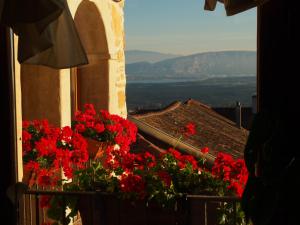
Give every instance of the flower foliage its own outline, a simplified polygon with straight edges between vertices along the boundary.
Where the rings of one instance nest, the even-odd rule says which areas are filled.
[[[119,149],[111,148],[107,148],[104,154],[107,156],[103,162],[99,161],[94,161],[90,167],[77,171],[76,183],[71,184],[72,189],[88,190],[92,187],[102,192],[118,194],[120,197],[134,199],[153,199],[165,205],[170,204],[186,194],[236,195],[240,196],[244,187],[247,175],[244,166],[240,160],[233,160],[229,155],[225,154],[218,156],[212,170],[208,169],[203,160],[198,160],[190,155],[184,155],[177,150],[172,148],[156,157],[148,152],[140,153],[124,153]],[[232,161],[226,161],[227,157]],[[229,169],[225,165],[229,164]]]
[[[42,120],[40,121],[36,120],[31,122],[27,121],[23,122],[22,138],[24,169],[25,173],[33,172],[32,177],[33,179],[29,186],[36,185],[42,188],[48,188],[52,189],[58,187],[62,179],[62,175],[61,171],[63,171],[66,178],[71,179],[75,168],[82,168],[88,159],[87,144],[84,138],[79,133],[75,132],[74,133],[70,127],[57,128],[50,125],[47,120]]]
[[[122,198],[134,200],[142,199],[147,201],[154,200],[165,206],[174,204],[177,199],[187,194],[226,195],[232,195],[241,196],[248,176],[244,161],[240,159],[236,160],[226,153],[219,153],[212,168],[207,165],[205,159],[197,159],[191,155],[184,154],[174,148],[170,148],[156,157],[147,151],[136,153],[130,152],[130,144],[136,141],[137,128],[132,122],[116,115],[112,115],[106,111],[102,110],[97,113],[92,104],[86,104],[84,110],[76,113],[75,119],[72,123],[72,127],[56,128],[49,125],[47,121],[23,121],[23,157],[25,170],[33,171],[35,175],[35,183],[41,187],[48,188],[58,188],[62,180],[60,172],[62,168],[65,176],[73,182],[62,185],[64,190],[80,191],[95,190],[116,195]],[[54,199],[46,196],[40,202],[41,207],[49,207],[49,217],[59,220],[64,215],[58,212],[59,198]],[[89,158],[85,138],[90,138],[99,142],[107,143],[101,151],[101,158]],[[190,121],[183,129],[183,136],[196,135],[196,126]],[[69,208],[74,209],[69,215],[76,215],[75,200],[70,198]],[[204,147],[199,150],[203,154],[209,154],[209,147]],[[222,208],[225,213],[232,209],[227,206]],[[229,221],[223,216],[225,223]]]
[[[88,137],[101,142],[108,142],[112,144],[118,144],[122,151],[128,152],[130,144],[136,141],[136,137],[137,129],[135,125],[131,122],[117,115],[113,115],[105,110],[100,110],[99,114],[95,110],[93,104],[85,104],[83,111],[79,111],[76,113],[74,121],[72,122],[72,126],[73,130],[81,134],[85,137]]]
[[[246,168],[244,160],[240,159],[236,160],[233,159],[231,155],[220,152],[219,152],[216,159],[215,159],[213,168],[212,169],[212,174],[218,179],[223,180],[229,190],[232,190],[237,196],[241,197],[248,177],[248,172]]]

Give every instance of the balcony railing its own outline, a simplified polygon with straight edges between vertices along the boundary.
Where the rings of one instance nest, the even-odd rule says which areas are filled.
[[[25,193],[19,205],[20,220],[22,225],[41,225],[45,220],[46,216],[45,211],[40,208],[40,199],[42,195],[61,196],[62,202],[62,206],[66,206],[66,199],[71,196],[81,198],[85,200],[85,211],[88,211],[88,219],[85,225],[134,225],[135,222],[130,222],[128,219],[130,215],[128,210],[128,205],[123,205],[125,201],[115,199],[111,200],[112,195],[96,192],[70,192],[48,191],[38,191],[33,190],[25,192]],[[236,197],[204,196],[206,195],[188,195],[178,203],[172,210],[167,212],[167,218],[161,218],[155,222],[154,217],[160,214],[160,217],[163,210],[155,208],[155,216],[153,213],[153,208],[145,202],[142,207],[135,205],[132,209],[137,211],[133,215],[136,220],[139,216],[144,218],[139,221],[144,221],[141,225],[161,225],[159,221],[168,221],[168,224],[181,225],[214,225],[218,224],[217,219],[217,212],[216,208],[226,204],[232,206],[230,215],[232,223],[229,223],[235,225],[239,224],[237,220],[237,204],[239,203],[240,199]],[[74,224],[78,225],[81,224],[81,219],[78,217]],[[67,225],[68,221],[64,219],[61,225]],[[112,207],[112,202],[116,202],[116,207]],[[102,204],[100,213],[98,204]],[[107,203],[111,205],[107,207],[102,207]],[[124,208],[126,212],[125,214],[121,212]]]

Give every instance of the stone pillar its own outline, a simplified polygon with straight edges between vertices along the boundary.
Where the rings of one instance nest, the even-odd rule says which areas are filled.
[[[71,125],[71,105],[70,82],[70,69],[58,70],[43,66],[19,64],[16,57],[18,52],[15,52],[15,74],[16,78],[17,102],[17,111],[20,115],[20,121],[22,120],[47,119],[52,124],[61,127]],[[14,39],[15,51],[18,49],[18,39],[16,35]],[[21,121],[20,124],[20,129],[22,129]]]
[[[51,124],[58,126],[65,126],[71,124],[71,109],[70,104],[71,100],[70,93],[70,69],[58,70],[43,66],[29,65],[21,65],[21,77],[22,99],[22,108],[23,120],[48,119]]]
[[[70,69],[58,70],[43,66],[29,65],[19,64],[17,60],[17,55],[16,51],[18,43],[18,39],[15,35],[14,41],[15,55],[15,80],[16,102],[17,138],[17,147],[18,153],[17,157],[18,165],[18,181],[22,181],[23,175],[22,150],[22,120],[48,119],[51,124],[59,127],[71,125],[71,109],[70,102],[71,104],[70,81]],[[27,196],[22,199],[20,212],[21,220],[26,223],[31,221],[35,214],[35,210],[36,202]],[[40,210],[40,218],[44,218],[45,214]]]
[[[84,66],[79,67],[73,71],[73,76],[77,77],[73,81],[73,86],[75,91],[72,98],[75,106],[73,110],[82,109],[85,103],[93,103],[97,109],[106,109],[113,113],[126,117],[127,115],[125,92],[126,79],[125,78],[124,35],[124,13],[123,15],[124,0],[120,2],[116,2],[112,0],[68,0],[69,7],[74,19],[79,35],[89,59],[89,64]]]
[[[112,6],[112,26],[115,39],[114,44],[116,54],[114,58],[110,62],[112,70],[112,74],[114,75],[110,81],[110,86],[112,91],[111,93],[114,98],[110,100],[111,102],[111,112],[119,114],[125,117],[127,116],[126,97],[125,91],[126,87],[125,63],[125,57],[124,53],[125,45],[124,17],[124,9],[123,11],[124,4],[124,0],[118,3],[114,3]]]
[[[17,179],[18,181],[22,181],[23,175],[23,170],[22,149],[22,99],[21,86],[21,82],[20,65],[17,60],[17,54],[14,55],[15,79],[15,96],[16,100],[15,104],[16,112],[16,133],[17,138],[16,142],[17,150],[17,168],[18,172],[17,175],[18,175]],[[18,49],[15,47],[18,45],[18,41],[17,36],[14,36],[14,49]]]

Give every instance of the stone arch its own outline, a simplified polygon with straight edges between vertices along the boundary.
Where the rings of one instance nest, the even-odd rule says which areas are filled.
[[[75,14],[74,19],[79,35],[88,57],[89,64],[84,66],[78,67],[75,71],[76,75],[75,76],[76,90],[75,95],[75,109],[82,109],[85,103],[91,103],[95,105],[96,109],[109,109],[109,62],[110,56],[107,35],[103,18],[99,9],[94,2],[87,0],[82,0],[78,6]]]

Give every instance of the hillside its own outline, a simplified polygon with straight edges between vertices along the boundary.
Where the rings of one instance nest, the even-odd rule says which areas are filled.
[[[129,51],[125,51],[126,63],[127,64],[135,63],[138,62],[142,62],[155,63],[160,61],[177,57],[179,57],[179,55],[168,54],[150,51],[132,50],[127,50]]]
[[[126,65],[126,72],[128,81],[143,81],[147,80],[151,81],[160,80],[179,79],[177,80],[191,79],[202,80],[215,77],[226,77],[249,76],[254,76],[256,73],[256,52],[252,51],[223,51],[221,52],[215,52],[201,53],[187,56],[183,56],[164,60],[155,63],[145,62],[138,62]]]

